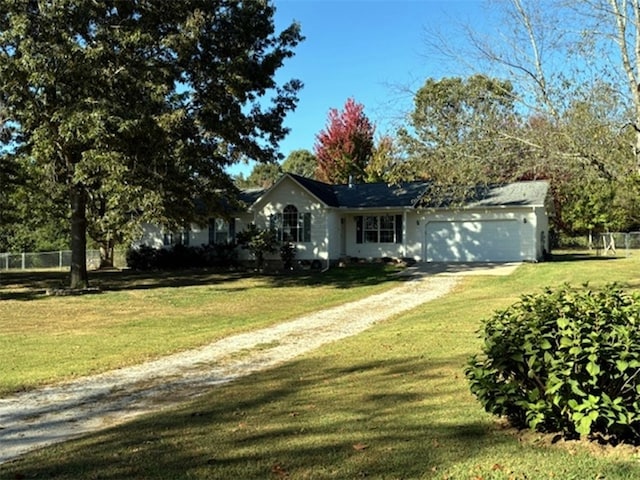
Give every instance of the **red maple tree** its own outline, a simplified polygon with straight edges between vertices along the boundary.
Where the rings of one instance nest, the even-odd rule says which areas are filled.
[[[316,175],[319,180],[334,184],[345,184],[352,180],[356,182],[362,181],[365,176],[365,169],[372,156],[374,145],[374,138],[375,127],[364,114],[364,106],[350,97],[346,102],[342,111],[335,109],[330,109],[326,127],[316,137],[314,152],[318,160],[318,166]]]

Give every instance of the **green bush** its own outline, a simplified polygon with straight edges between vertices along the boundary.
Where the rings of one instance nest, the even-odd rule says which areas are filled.
[[[520,301],[483,322],[484,338],[483,355],[471,357],[466,371],[471,390],[488,412],[505,417],[515,426],[550,432],[560,432],[567,437],[590,436],[613,442],[624,441],[636,443],[640,440],[640,296],[623,292],[617,285],[609,285],[598,291],[566,285],[554,291],[548,289],[541,294],[523,296]]]
[[[254,256],[255,262],[255,268],[259,271],[263,269],[264,265],[264,258],[265,254],[274,253],[278,251],[278,242],[276,230],[271,229],[261,229],[251,222],[244,231],[237,233],[237,242],[242,248],[247,250]]]
[[[296,247],[293,243],[287,242],[281,246],[280,251],[280,255],[283,265],[284,270],[288,271],[293,270],[294,266],[294,262],[296,254]]]
[[[126,258],[127,265],[134,270],[146,271],[151,270],[169,270],[195,268],[216,267],[227,268],[237,265],[237,253],[235,243],[215,244],[196,246],[175,245],[169,248],[155,248],[143,245],[136,248],[131,248],[127,251]]]

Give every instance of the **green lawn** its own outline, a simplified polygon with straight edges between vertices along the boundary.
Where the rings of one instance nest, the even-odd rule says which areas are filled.
[[[577,284],[588,282],[595,287],[615,280],[631,289],[640,289],[640,258],[579,260],[568,254],[548,263],[523,265],[509,277],[467,277],[454,293],[378,325],[357,336],[331,344],[283,366],[216,389],[180,409],[146,417],[72,442],[40,451],[12,464],[0,466],[0,478],[111,479],[443,479],[630,479],[640,477],[640,456],[630,447],[608,448],[576,442],[552,442],[549,436],[512,431],[482,411],[469,392],[462,371],[466,359],[480,347],[477,332],[481,319],[516,300],[519,295],[566,282]],[[278,289],[265,287],[270,298]],[[96,300],[81,297],[80,303]],[[386,288],[385,283],[369,288]]]
[[[145,273],[97,272],[91,275],[92,286],[101,288],[102,293],[78,296],[45,296],[44,292],[65,283],[66,273],[0,273],[0,395],[48,383],[137,363],[162,355],[206,344],[233,333],[262,327],[331,305],[336,305],[392,287],[399,281],[393,269],[375,265],[335,270],[327,274],[314,273],[291,276],[264,276],[252,277],[241,274],[221,274],[201,272]]]

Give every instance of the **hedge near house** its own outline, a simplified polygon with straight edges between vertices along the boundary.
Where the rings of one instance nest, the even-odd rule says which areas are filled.
[[[548,289],[540,294],[522,296],[520,301],[483,322],[484,342],[481,355],[472,356],[465,371],[472,391],[488,412],[505,417],[516,427],[525,427],[546,432],[559,432],[568,438],[585,437],[603,439],[607,441],[640,443],[640,294],[625,292],[619,285],[611,284],[600,290],[594,290],[585,285],[580,288],[565,285],[554,290]]]

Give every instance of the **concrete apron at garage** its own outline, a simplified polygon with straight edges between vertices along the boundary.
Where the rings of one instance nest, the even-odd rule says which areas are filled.
[[[500,262],[464,263],[425,262],[422,262],[408,268],[416,274],[433,275],[464,276],[484,275],[491,276],[507,276],[514,272],[521,264],[520,262],[508,262],[504,263]]]

